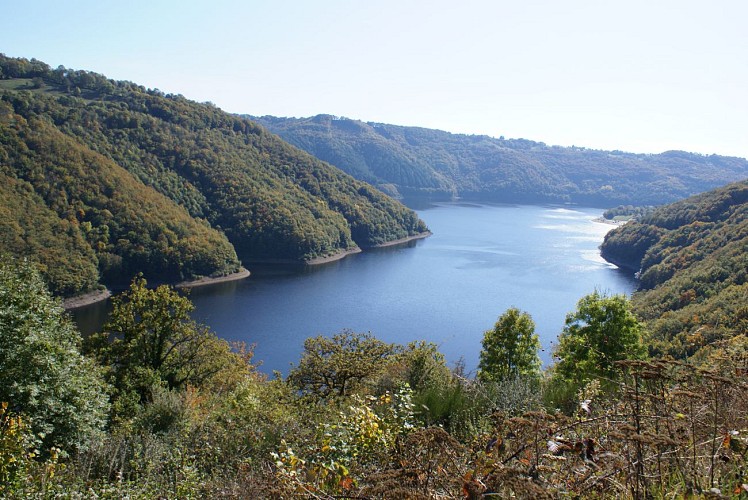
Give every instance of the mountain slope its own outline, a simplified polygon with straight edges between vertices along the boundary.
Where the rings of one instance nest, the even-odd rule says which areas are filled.
[[[258,261],[305,261],[424,233],[427,229],[415,213],[378,191],[286,143],[251,122],[229,115],[209,104],[201,104],[129,83],[112,81],[93,73],[50,68],[42,62],[0,57],[0,172],[31,193],[26,200],[49,219],[48,227],[65,226],[72,234],[65,244],[78,249],[76,260],[87,261],[86,279],[72,286],[53,279],[55,291],[66,295],[91,289],[91,267],[96,268],[106,283],[128,280],[138,270],[155,279],[183,279],[230,272],[238,267],[237,256],[247,263]],[[6,253],[32,256],[48,268],[45,259],[58,264],[60,259],[51,259],[53,238],[40,238],[47,243],[39,249],[23,241],[16,208],[1,201],[10,214]]]
[[[363,180],[367,181],[396,196],[427,196],[441,198],[459,197],[485,200],[520,202],[573,202],[607,206],[623,204],[650,205],[674,201],[748,176],[748,161],[738,158],[698,155],[675,151],[652,155],[547,146],[541,143],[520,139],[497,139],[486,136],[463,135],[422,128],[363,122],[325,115],[308,118],[280,118],[269,116],[251,118],[291,143]]]
[[[633,296],[633,304],[638,315],[648,323],[655,349],[679,357],[693,354],[703,347],[736,335],[748,335],[748,181],[742,181],[659,208],[638,222],[631,222],[610,232],[601,247],[603,258],[640,271],[640,290]]]
[[[143,185],[131,174],[103,156],[78,143],[41,119],[33,118],[27,121],[16,115],[6,115],[0,126],[0,144],[5,157],[0,170],[3,181],[0,188],[7,197],[2,205],[9,218],[0,223],[17,244],[1,247],[14,255],[30,257],[41,262],[43,274],[56,294],[69,295],[93,289],[97,284],[100,272],[105,283],[125,282],[138,272],[171,281],[236,271],[239,266],[235,251],[224,235],[192,217],[183,209],[161,194]]]

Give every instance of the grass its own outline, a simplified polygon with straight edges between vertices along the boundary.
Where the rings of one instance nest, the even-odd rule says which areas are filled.
[[[5,90],[40,90],[38,89],[33,89],[33,84],[31,79],[25,78],[17,78],[13,79],[0,79],[0,89]]]
[[[40,93],[57,96],[70,95],[70,93],[65,91],[62,87],[55,85],[51,85],[46,82],[41,85],[41,87],[35,87],[31,78],[12,78],[10,79],[0,79],[0,91],[27,91]],[[93,92],[89,91],[84,91],[80,97],[86,102],[90,102],[96,98]]]

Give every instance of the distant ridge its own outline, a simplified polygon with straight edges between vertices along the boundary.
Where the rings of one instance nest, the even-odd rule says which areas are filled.
[[[673,201],[748,177],[748,163],[745,159],[715,155],[707,156],[676,151],[653,155],[552,146],[524,139],[498,139],[482,135],[464,135],[417,127],[409,127],[361,121],[327,115],[319,115],[308,118],[288,118],[247,116],[293,144],[396,197],[428,197],[438,199],[460,198],[504,202],[570,202],[605,207],[622,204],[657,205]]]
[[[250,121],[225,113],[212,105],[196,103],[178,95],[169,95],[128,82],[110,80],[96,73],[50,67],[41,61],[0,56],[0,254],[32,259],[56,295],[71,296],[94,290],[102,285],[124,284],[140,271],[152,280],[172,282],[230,274],[240,269],[240,258],[247,266],[259,261],[302,262],[329,257],[427,233],[426,225],[413,212],[372,187],[290,145]]]

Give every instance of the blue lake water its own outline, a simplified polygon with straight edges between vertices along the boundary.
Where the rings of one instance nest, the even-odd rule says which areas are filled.
[[[507,308],[515,306],[532,314],[544,350],[541,354],[544,363],[550,363],[552,346],[563,326],[566,313],[573,311],[579,298],[596,290],[630,294],[636,286],[633,277],[600,259],[598,247],[612,226],[592,221],[601,215],[600,209],[454,203],[441,203],[418,212],[434,235],[396,248],[384,248],[357,254],[327,265],[291,270],[284,268],[249,268],[253,273],[249,279],[194,289],[189,295],[196,306],[195,319],[210,326],[220,337],[255,344],[255,360],[263,360],[262,371],[269,373],[276,369],[286,374],[291,363],[298,361],[306,337],[322,334],[331,335],[345,329],[370,332],[384,341],[403,343],[421,339],[436,343],[451,365],[462,357],[469,371],[476,368],[483,334]],[[104,313],[101,305],[76,313],[79,323],[89,316],[100,322]]]
[[[483,332],[492,327],[498,316],[513,305],[532,314],[544,349],[542,360],[550,363],[552,344],[563,327],[564,319],[582,296],[597,289],[614,293],[632,293],[636,283],[631,276],[600,259],[598,247],[610,226],[592,221],[602,213],[598,209],[449,203],[418,211],[434,235],[403,247],[380,249],[350,256],[338,262],[294,272],[259,269],[247,280],[195,289],[190,295],[196,306],[195,318],[211,327],[220,337],[256,344],[255,359],[263,360],[262,371],[288,371],[290,362],[297,362],[306,337],[322,334],[330,335],[345,329],[369,331],[382,340],[401,343],[422,339],[437,343],[451,364],[463,357],[468,371],[476,368]]]

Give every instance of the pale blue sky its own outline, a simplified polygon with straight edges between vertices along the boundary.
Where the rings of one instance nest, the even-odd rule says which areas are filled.
[[[364,120],[542,141],[551,144],[655,153],[673,149],[748,157],[748,1],[742,0],[493,0],[364,0],[166,1],[18,1],[0,0],[0,53],[38,59],[52,65],[94,71],[200,101],[212,101],[226,111],[258,115],[303,116],[326,113]]]

